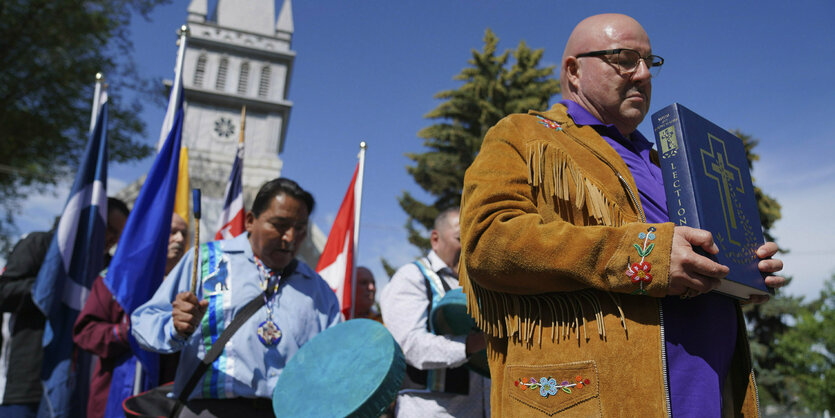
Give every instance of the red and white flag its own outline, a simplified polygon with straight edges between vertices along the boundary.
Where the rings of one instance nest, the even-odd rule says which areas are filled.
[[[362,180],[364,164],[364,155],[365,147],[363,142],[361,146],[360,159],[338,213],[330,230],[327,242],[317,264],[316,270],[335,292],[339,301],[342,312],[346,319],[353,317],[353,300],[356,271],[356,260],[362,188]]]
[[[241,133],[237,148],[237,152],[226,188],[224,206],[218,224],[218,229],[215,235],[216,240],[233,238],[243,233],[245,229],[245,214],[242,190],[242,176],[244,148],[245,106],[242,113]]]

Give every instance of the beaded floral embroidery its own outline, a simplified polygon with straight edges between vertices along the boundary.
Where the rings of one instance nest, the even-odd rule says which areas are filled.
[[[560,390],[568,394],[572,393],[572,388],[577,389],[581,389],[591,383],[589,379],[584,379],[581,375],[577,375],[572,382],[565,380],[558,385],[555,378],[547,377],[542,377],[538,382],[535,377],[527,378],[521,378],[513,383],[523,391],[530,389],[533,390],[539,389],[540,396],[547,397],[557,394]]]
[[[557,123],[549,119],[537,115],[538,120],[539,118],[539,123],[549,128],[559,131],[563,128]]]
[[[649,284],[652,280],[651,269],[652,265],[644,259],[653,251],[655,244],[650,242],[655,239],[656,227],[649,227],[646,232],[641,232],[638,236],[639,240],[643,240],[642,245],[637,244],[633,244],[640,257],[640,261],[632,263],[628,257],[627,262],[627,268],[625,273],[633,284],[638,284],[640,287],[631,293],[645,295],[647,294],[643,287],[644,283]]]

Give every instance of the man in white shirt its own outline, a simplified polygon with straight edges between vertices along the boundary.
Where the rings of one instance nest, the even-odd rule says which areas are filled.
[[[400,417],[423,416],[489,416],[489,406],[490,380],[470,371],[464,366],[470,355],[485,348],[483,333],[477,332],[458,336],[436,335],[429,331],[427,320],[432,304],[437,303],[446,291],[460,287],[458,280],[458,266],[461,249],[458,207],[442,211],[436,219],[430,237],[432,249],[427,256],[403,266],[397,271],[383,291],[381,297],[381,307],[384,323],[403,350],[407,364],[407,373],[403,388],[397,398],[396,415]]]

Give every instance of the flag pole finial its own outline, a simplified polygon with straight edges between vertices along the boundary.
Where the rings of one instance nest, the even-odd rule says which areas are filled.
[[[182,36],[184,33],[187,37],[189,35],[190,31],[188,25],[183,24],[178,30],[177,33],[178,36]]]
[[[364,150],[367,149],[367,143],[365,141],[361,141],[360,144],[360,148]]]
[[[97,72],[95,76],[96,81],[103,82],[104,82],[104,77],[102,73],[101,72]]]

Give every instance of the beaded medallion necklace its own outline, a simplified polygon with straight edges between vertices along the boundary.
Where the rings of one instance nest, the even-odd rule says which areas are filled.
[[[255,262],[260,274],[260,286],[263,292],[264,304],[267,310],[267,319],[258,326],[257,333],[258,337],[262,344],[269,347],[277,344],[282,337],[282,333],[278,326],[273,320],[272,314],[273,310],[273,301],[278,290],[281,278],[280,274],[273,271],[264,265],[257,256],[253,255]],[[269,290],[271,280],[273,284],[271,291]]]

